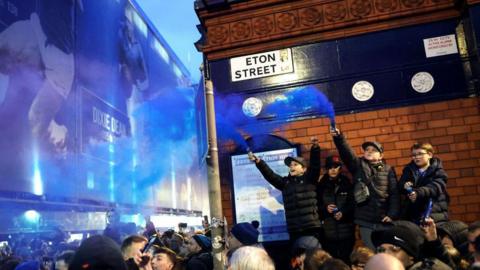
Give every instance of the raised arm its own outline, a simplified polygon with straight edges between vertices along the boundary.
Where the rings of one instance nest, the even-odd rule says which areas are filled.
[[[312,143],[311,149],[310,152],[310,164],[307,170],[308,175],[307,179],[311,182],[316,184],[317,183],[320,176],[321,165],[320,164],[320,148],[318,144],[318,141],[316,137],[312,137],[311,141]]]
[[[269,167],[267,163],[254,155],[253,153],[249,152],[249,159],[253,162],[254,162],[257,168],[265,179],[266,180],[276,188],[280,190],[283,190],[285,183],[282,176],[281,176],[277,174]]]
[[[331,130],[331,134],[333,138],[334,143],[337,149],[342,160],[345,164],[347,168],[353,176],[356,172],[357,167],[358,168],[359,159],[356,155],[355,153],[346,140],[343,134],[337,129],[333,130]]]

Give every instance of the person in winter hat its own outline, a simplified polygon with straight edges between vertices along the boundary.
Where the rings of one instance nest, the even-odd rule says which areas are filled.
[[[421,251],[420,249],[425,240],[422,230],[416,225],[410,222],[404,222],[386,229],[376,230],[372,233],[372,241],[375,246],[378,253],[386,253],[395,257],[401,261],[405,268],[407,268],[419,260]]]
[[[106,236],[100,235],[94,235],[83,241],[73,258],[69,267],[69,270],[127,270],[127,266],[124,261],[120,248],[113,240]]]
[[[227,248],[232,250],[240,247],[241,246],[245,246],[258,244],[259,231],[250,223],[247,222],[237,223],[237,224],[233,226],[227,239]]]
[[[457,249],[460,253],[462,257],[468,257],[468,225],[462,221],[456,220],[453,220],[437,225],[437,232],[439,237],[444,245],[448,245],[453,247]]]
[[[211,252],[212,248],[211,241],[208,237],[198,234],[193,236],[187,241],[186,246],[189,254],[186,260],[186,270],[209,270],[213,269],[213,258]]]

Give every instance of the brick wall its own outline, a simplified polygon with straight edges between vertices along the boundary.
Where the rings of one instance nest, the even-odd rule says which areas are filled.
[[[443,162],[446,171],[449,176],[447,188],[451,197],[450,212],[451,219],[457,219],[469,222],[480,220],[480,98],[474,97],[419,105],[342,115],[336,117],[337,125],[346,136],[351,146],[360,154],[362,143],[367,140],[374,140],[383,144],[385,151],[384,156],[388,163],[394,166],[399,177],[403,168],[410,160],[410,148],[413,143],[419,141],[430,142],[434,147],[437,155]],[[303,144],[303,156],[307,157],[311,136],[317,136],[321,143],[322,157],[326,156],[329,150],[335,150],[329,131],[329,121],[325,118],[312,119],[292,122],[282,127],[275,133],[294,143]],[[222,196],[224,213],[231,225],[233,218],[230,182],[231,178],[228,165],[229,160],[228,153],[231,147],[225,147],[221,159]]]

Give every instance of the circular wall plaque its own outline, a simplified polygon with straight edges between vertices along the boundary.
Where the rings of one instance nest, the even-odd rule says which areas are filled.
[[[263,106],[263,102],[259,99],[254,97],[250,97],[243,102],[242,109],[243,112],[246,116],[253,117],[257,116],[261,111]]]
[[[412,77],[411,81],[411,85],[414,90],[420,93],[426,93],[432,90],[432,89],[434,85],[434,79],[432,75],[430,73],[426,72],[418,72]]]
[[[374,92],[374,88],[372,84],[370,82],[366,81],[358,81],[353,85],[352,90],[352,94],[356,100],[361,101],[366,101],[370,99],[373,96]]]

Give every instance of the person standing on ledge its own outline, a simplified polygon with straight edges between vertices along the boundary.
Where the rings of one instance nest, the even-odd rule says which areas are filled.
[[[289,167],[289,174],[283,177],[277,174],[268,166],[266,162],[257,157],[251,152],[248,153],[250,159],[256,166],[266,180],[276,188],[281,191],[284,203],[287,227],[291,242],[292,244],[299,238],[303,236],[314,237],[318,239],[320,235],[321,224],[318,211],[316,190],[320,173],[320,149],[317,138],[311,138],[312,145],[310,153],[310,165],[307,170],[307,164],[302,157],[286,157],[284,161],[285,165]]]
[[[352,175],[354,180],[354,199],[356,203],[354,213],[354,222],[359,225],[360,234],[362,240],[367,247],[374,249],[371,239],[372,230],[381,229],[399,217],[400,207],[400,197],[397,185],[397,178],[393,168],[384,162],[383,157],[383,148],[380,143],[373,141],[367,141],[362,144],[363,154],[361,157],[357,157],[355,153],[346,140],[343,134],[336,128],[332,128],[331,133],[333,140],[341,158]]]

